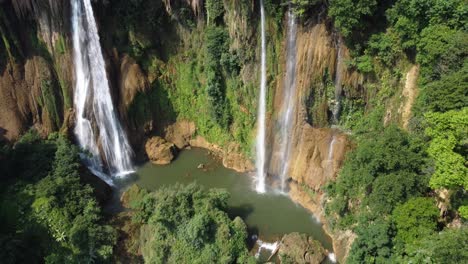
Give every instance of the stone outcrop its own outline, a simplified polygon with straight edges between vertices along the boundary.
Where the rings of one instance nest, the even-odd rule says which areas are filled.
[[[174,144],[167,141],[160,137],[152,137],[146,141],[145,146],[146,153],[150,161],[155,164],[160,165],[165,165],[170,163],[175,157],[177,150]]]
[[[401,104],[398,113],[401,114],[402,121],[402,125],[404,129],[408,129],[409,121],[410,120],[412,107],[414,103],[418,93],[417,84],[419,73],[419,66],[413,65],[408,72],[406,76],[405,84],[402,92],[402,96],[406,99]]]
[[[336,258],[339,262],[344,262],[348,254],[352,244],[356,236],[352,231],[348,230],[344,231],[334,230],[332,231],[325,218],[323,203],[324,203],[324,194],[320,192],[316,192],[312,193],[305,189],[295,182],[290,183],[290,189],[289,194],[291,199],[299,204],[311,212],[315,216],[323,223],[323,228],[332,239],[333,248]]]
[[[198,136],[191,140],[190,141],[190,146],[203,148],[208,149],[216,155],[221,158],[223,166],[234,170],[238,172],[247,172],[252,171],[255,169],[254,165],[251,160],[245,157],[240,150],[240,145],[234,142],[228,143],[226,147],[222,148],[215,144],[209,143],[204,137]]]
[[[7,140],[14,141],[31,126],[34,126],[41,134],[45,135],[58,129],[62,121],[63,117],[62,103],[63,98],[61,93],[53,79],[54,73],[50,66],[44,58],[39,56],[35,56],[26,60],[24,64],[18,63],[8,63],[0,74],[0,127],[5,131],[4,136]]]
[[[203,137],[199,135],[195,136],[196,128],[195,123],[185,120],[181,120],[166,127],[164,131],[164,138],[168,141],[174,143],[178,149],[183,149],[189,147],[196,147],[208,149],[222,160],[223,165],[228,168],[233,169],[239,172],[246,172],[255,170],[253,162],[242,154],[239,144],[232,142],[228,143],[224,148],[208,141]]]
[[[119,75],[118,85],[119,91],[118,99],[119,97],[119,106],[118,106],[121,118],[128,122],[132,121],[132,124],[127,124],[132,128],[136,129],[136,125],[134,120],[128,120],[127,113],[129,108],[131,104],[139,93],[145,93],[149,88],[149,84],[147,80],[146,76],[141,69],[134,59],[125,54],[123,54],[118,63],[120,66],[118,75]]]
[[[195,123],[190,121],[183,120],[174,123],[166,127],[164,133],[164,137],[169,141],[173,143],[180,149],[182,149],[190,145],[190,142],[194,136],[196,130]]]
[[[283,236],[280,244],[278,253],[280,257],[281,262],[289,263],[308,264],[313,264],[322,263],[326,256],[326,252],[319,242],[304,234],[294,233]]]

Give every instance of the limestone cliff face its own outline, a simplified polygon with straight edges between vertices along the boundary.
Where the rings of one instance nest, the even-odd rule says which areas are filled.
[[[340,71],[343,86],[351,90],[358,90],[364,81],[363,77],[355,72],[349,71],[344,67],[337,68],[337,40],[323,23],[299,27],[297,34],[296,76],[296,85],[297,93],[294,99],[295,105],[293,116],[293,125],[292,132],[289,136],[292,141],[288,175],[295,182],[306,185],[310,188],[317,191],[326,183],[335,178],[349,148],[349,143],[346,134],[333,129],[316,127],[308,112],[315,101],[322,99],[312,96],[318,93],[325,93],[322,83],[324,74],[336,75]],[[272,148],[269,166],[269,173],[278,176],[281,164],[280,141],[278,122],[284,95],[284,83],[281,79],[275,89],[274,106],[275,110],[270,121],[270,144]],[[328,108],[325,104],[325,109],[316,109],[312,111],[322,111],[322,115],[328,116],[329,112]],[[348,56],[346,47],[342,46],[344,57]],[[283,79],[284,75],[278,78]]]
[[[68,23],[63,21],[61,11],[67,9],[48,9],[45,4],[30,9],[23,7],[15,2],[0,2],[0,32],[3,41],[0,45],[0,49],[8,54],[7,58],[0,56],[0,128],[3,134],[2,138],[8,141],[15,141],[24,132],[33,125],[42,135],[58,130],[62,125],[64,116],[71,104],[71,53],[67,46],[67,38],[64,29]]]
[[[61,123],[63,119],[61,91],[56,89],[56,84],[51,80],[54,73],[43,57],[35,56],[26,60],[25,64],[8,64],[0,76],[0,126],[3,131],[3,135],[7,140],[14,141],[32,125],[42,134],[45,135],[60,128]]]

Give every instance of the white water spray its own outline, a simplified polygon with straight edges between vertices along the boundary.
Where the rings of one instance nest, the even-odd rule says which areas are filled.
[[[256,252],[255,257],[258,258],[259,257],[262,250],[266,250],[270,252],[272,253],[270,254],[274,254],[278,248],[279,244],[278,242],[270,243],[264,242],[260,239],[256,242],[259,246],[257,253]]]
[[[334,160],[333,159],[334,150],[334,146],[336,143],[336,136],[334,135],[332,135],[332,139],[329,146],[328,159],[330,161]]]
[[[284,192],[286,188],[287,175],[289,168],[289,162],[291,149],[291,142],[292,140],[291,135],[295,109],[295,102],[294,102],[296,91],[296,82],[295,78],[296,70],[296,36],[297,26],[295,16],[290,8],[288,15],[287,49],[286,73],[285,80],[283,89],[284,91],[282,111],[282,114],[280,118],[281,136],[281,165],[282,165],[280,173],[281,185],[281,191]]]
[[[329,253],[327,257],[328,257],[328,258],[332,263],[336,263],[337,262],[336,257],[337,256],[333,253]]]
[[[108,80],[106,75],[105,64],[102,53],[96,24],[90,0],[72,0],[72,18],[74,65],[76,77],[75,84],[74,101],[76,113],[76,123],[74,131],[80,145],[89,155],[83,154],[86,165],[101,178],[108,182],[112,182],[104,172],[108,172],[112,176],[119,177],[133,172],[131,157],[133,153],[127,139],[126,135],[119,122],[113,107]],[[105,162],[106,169],[102,169]]]
[[[263,193],[266,191],[265,182],[266,175],[265,168],[265,158],[266,154],[265,145],[266,130],[265,126],[266,120],[266,88],[267,84],[266,75],[266,47],[265,24],[265,18],[264,11],[263,0],[260,0],[261,20],[261,74],[260,93],[259,98],[257,131],[256,148],[256,166],[257,170],[256,183],[256,191],[259,193]]]

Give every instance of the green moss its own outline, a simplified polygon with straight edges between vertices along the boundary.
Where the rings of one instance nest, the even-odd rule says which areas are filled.
[[[55,52],[58,54],[65,54],[67,50],[66,45],[65,39],[64,39],[63,35],[60,34],[56,43]]]
[[[41,99],[39,104],[46,109],[47,109],[49,116],[51,119],[56,128],[59,128],[61,124],[59,111],[58,110],[58,105],[57,101],[56,96],[53,91],[53,85],[51,80],[43,80],[41,83]]]
[[[62,93],[64,102],[64,106],[67,108],[71,108],[72,106],[72,99],[69,93],[69,86],[68,82],[63,79],[59,77],[58,79],[59,83]]]

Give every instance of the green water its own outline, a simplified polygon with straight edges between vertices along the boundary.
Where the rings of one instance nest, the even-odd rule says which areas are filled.
[[[150,190],[156,190],[162,186],[172,185],[176,183],[188,184],[195,181],[206,188],[223,188],[229,191],[231,196],[229,203],[231,208],[230,216],[241,216],[249,228],[249,233],[258,235],[261,240],[271,242],[279,240],[282,235],[293,232],[299,232],[308,234],[322,243],[325,248],[332,250],[331,240],[324,232],[322,227],[306,209],[296,204],[285,195],[272,193],[259,194],[254,191],[252,177],[226,168],[217,160],[212,157],[207,150],[195,148],[181,152],[176,160],[169,165],[161,166],[147,163],[140,167],[130,181]],[[205,169],[198,169],[199,164],[204,164]]]

